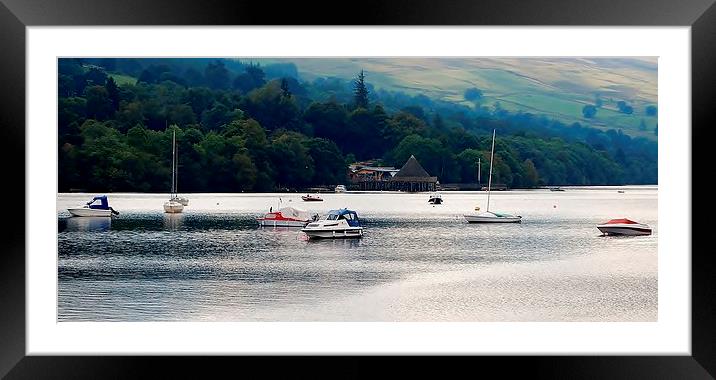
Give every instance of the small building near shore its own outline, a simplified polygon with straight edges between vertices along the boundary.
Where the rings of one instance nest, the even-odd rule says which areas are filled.
[[[351,164],[348,168],[348,175],[353,189],[367,191],[405,191],[409,192],[432,191],[436,191],[438,182],[437,177],[431,176],[427,172],[419,163],[415,157],[411,156],[400,170],[393,167],[375,165],[375,163],[370,161]]]
[[[428,172],[420,165],[414,155],[412,155],[403,166],[393,177],[388,180],[389,186],[388,185],[389,190],[413,192],[428,191],[435,191],[438,181],[436,176],[430,176]]]
[[[373,190],[387,190],[388,180],[399,171],[396,167],[378,165],[377,161],[366,161],[362,162],[357,162],[349,165],[347,175],[350,181],[351,189],[368,191]]]

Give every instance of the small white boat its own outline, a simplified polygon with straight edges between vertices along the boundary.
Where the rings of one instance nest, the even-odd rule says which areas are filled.
[[[492,185],[491,181],[492,177],[494,157],[495,137],[495,131],[493,128],[492,150],[491,148],[490,167],[487,191],[487,203],[486,212],[467,214],[462,215],[467,221],[469,223],[520,223],[523,217],[502,213],[492,212],[489,210],[490,202],[490,194]],[[474,209],[479,212],[479,206]]]
[[[163,206],[165,212],[168,213],[181,213],[183,210],[183,204],[177,201],[173,200],[168,200],[170,201],[165,202]]]
[[[173,131],[172,146],[172,183],[171,188],[170,199],[162,205],[163,206],[165,213],[182,213],[184,206],[188,204],[188,199],[181,197],[180,198],[176,192],[177,186],[177,170],[178,162],[177,158],[176,139],[175,137],[176,131]]]
[[[471,214],[465,214],[464,217],[469,223],[520,223],[522,218],[521,216],[516,216],[508,214],[486,211],[486,212]]]
[[[308,224],[305,228],[301,229],[309,238],[359,238],[363,236],[363,228],[361,225],[356,212],[343,208],[345,209],[332,210],[322,219]]]
[[[335,190],[336,193],[343,193],[347,192],[345,185],[337,185],[334,190]]]
[[[260,218],[256,218],[261,226],[280,227],[304,227],[310,222],[316,219],[317,215],[315,217],[311,217],[307,211],[291,207],[284,207],[275,212],[271,211]]]
[[[443,202],[441,195],[442,194],[436,193],[432,194],[431,194],[429,199],[428,202],[430,204],[434,204],[432,205],[438,204],[442,204]]]
[[[304,196],[301,196],[302,200],[306,202],[310,202],[323,201],[323,199],[317,196],[313,196],[308,194]]]
[[[613,219],[605,223],[597,225],[597,228],[605,235],[621,235],[636,236],[651,235],[652,231],[651,227],[645,224],[640,223],[624,218],[620,219]]]
[[[103,195],[94,197],[91,201],[87,202],[83,207],[72,208],[68,208],[68,211],[71,215],[79,217],[109,217],[113,215],[117,215],[120,213],[113,209],[108,205],[108,201],[106,196]],[[96,201],[99,201],[99,204],[95,204]]]

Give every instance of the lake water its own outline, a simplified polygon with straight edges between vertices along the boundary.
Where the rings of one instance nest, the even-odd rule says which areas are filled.
[[[483,225],[466,223],[461,214],[473,211],[476,205],[485,210],[486,192],[443,192],[444,205],[428,205],[428,194],[380,193],[321,194],[325,202],[302,202],[299,194],[185,194],[191,201],[182,214],[164,214],[162,206],[167,194],[108,194],[110,205],[121,214],[113,218],[72,218],[66,209],[85,203],[93,194],[59,194],[57,204],[58,226],[58,321],[657,321],[657,187],[622,188],[567,188],[563,193],[545,190],[492,192],[490,210],[524,216],[521,224]],[[323,214],[330,209],[345,207],[356,210],[366,229],[363,239],[308,241],[298,229],[258,227],[255,218],[279,206],[279,197],[284,204]],[[595,225],[620,216],[651,225],[654,234],[641,237],[602,237]]]

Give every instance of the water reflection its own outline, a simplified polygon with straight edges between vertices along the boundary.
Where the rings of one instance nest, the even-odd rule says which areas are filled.
[[[65,228],[67,231],[84,232],[105,232],[110,230],[112,218],[110,217],[71,217],[65,219]]]
[[[309,242],[309,244],[324,247],[342,248],[355,249],[360,248],[362,239],[360,238],[350,238],[328,239],[310,239],[303,233],[304,238],[301,240],[305,240]]]
[[[164,213],[164,229],[168,231],[176,231],[182,229],[184,214],[180,213]]]

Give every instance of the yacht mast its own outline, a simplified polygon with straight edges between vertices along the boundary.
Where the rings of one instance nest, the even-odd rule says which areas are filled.
[[[175,136],[175,131],[173,131],[172,150],[172,182],[170,198],[172,198],[175,192],[176,180],[176,167]]]
[[[175,180],[174,188],[175,196],[179,197],[178,196],[178,147],[176,146],[175,131],[177,130],[174,130],[174,141],[175,161],[175,172],[174,176]]]
[[[495,136],[495,129],[493,129],[492,147],[491,150],[490,166],[489,177],[488,181],[487,206],[486,211],[489,211],[490,195],[491,187],[491,183],[493,167],[494,156]]]
[[[477,175],[477,179],[478,185],[481,185],[481,158],[478,157],[478,161],[477,168],[478,168]],[[479,191],[479,188],[478,189]]]

